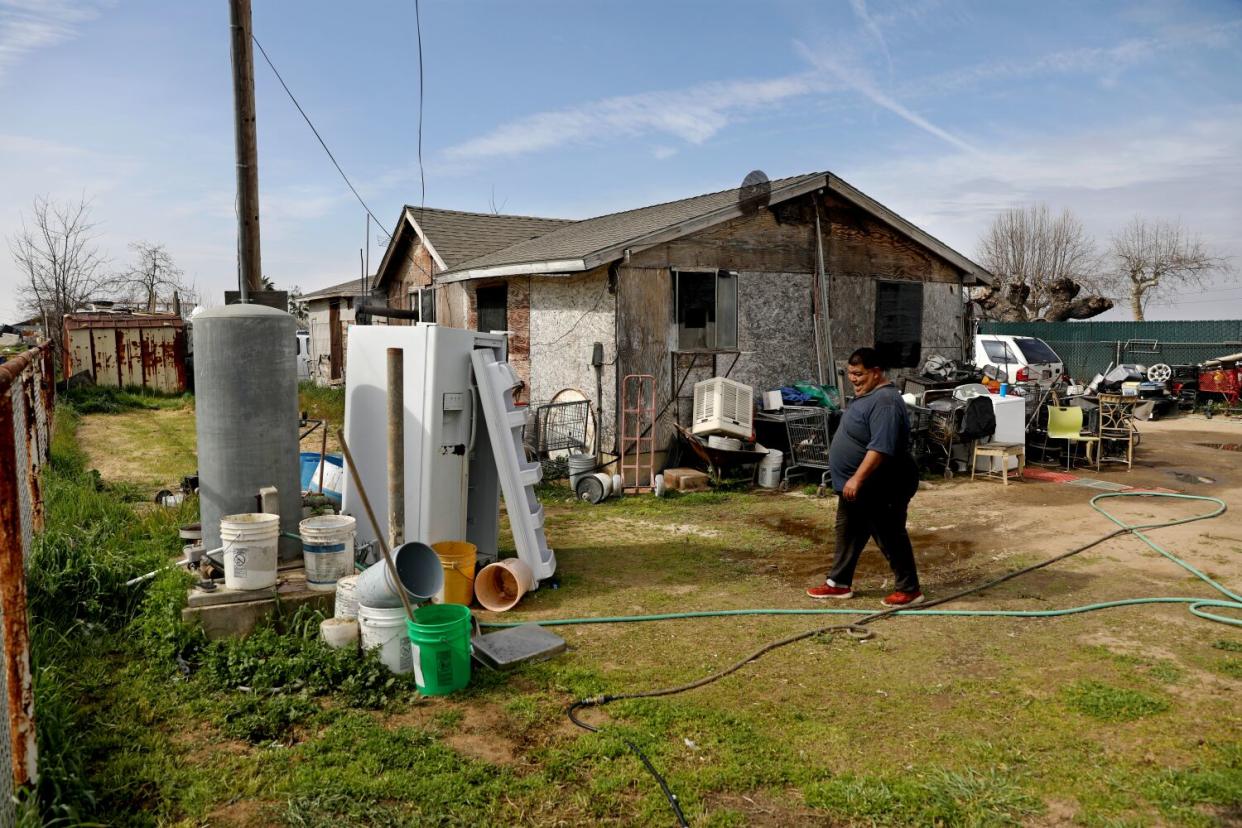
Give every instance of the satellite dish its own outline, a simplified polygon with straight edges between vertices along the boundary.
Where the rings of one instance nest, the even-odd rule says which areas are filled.
[[[770,200],[771,192],[771,183],[766,174],[761,170],[754,170],[746,175],[738,192],[738,203],[743,212],[749,214],[767,206]]]

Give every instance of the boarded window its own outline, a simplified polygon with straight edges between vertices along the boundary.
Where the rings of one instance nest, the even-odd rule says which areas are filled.
[[[678,349],[684,351],[733,349],[737,347],[737,274],[724,271],[676,271],[674,285],[678,332]]]
[[[489,287],[481,287],[476,290],[477,330],[483,332],[508,330],[507,315],[507,284]]]
[[[921,360],[923,293],[923,283],[876,281],[876,304],[874,337],[876,349],[887,366],[894,368],[917,367]]]

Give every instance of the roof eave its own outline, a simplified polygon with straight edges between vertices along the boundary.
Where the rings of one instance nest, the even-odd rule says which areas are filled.
[[[633,254],[708,228],[726,221],[743,216],[748,212],[735,202],[727,207],[718,209],[619,244],[608,247],[583,257],[588,269],[625,257],[627,251]],[[787,185],[771,192],[768,200],[768,204],[775,204],[826,187],[828,175],[824,174]]]
[[[563,259],[533,262],[508,264],[443,273],[436,276],[435,281],[441,284],[512,276],[580,272],[590,269],[583,259]]]

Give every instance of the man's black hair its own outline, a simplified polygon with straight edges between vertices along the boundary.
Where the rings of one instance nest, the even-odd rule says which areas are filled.
[[[852,352],[848,360],[848,364],[854,366],[861,366],[866,369],[879,368],[886,371],[889,367],[876,349],[871,347],[861,347]]]

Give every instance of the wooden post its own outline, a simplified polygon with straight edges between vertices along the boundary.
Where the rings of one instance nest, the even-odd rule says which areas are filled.
[[[403,373],[403,350],[399,348],[387,348],[388,409],[388,492],[389,514],[389,546],[394,549],[404,542],[405,515],[404,507],[404,432]]]
[[[251,37],[251,0],[230,0],[231,32],[231,47],[234,93],[239,237],[239,288],[242,303],[249,301],[249,295],[262,289],[262,271],[260,249],[256,116],[253,71],[253,51]]]

